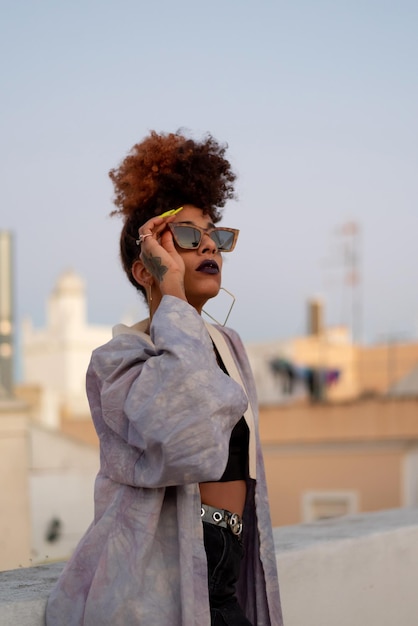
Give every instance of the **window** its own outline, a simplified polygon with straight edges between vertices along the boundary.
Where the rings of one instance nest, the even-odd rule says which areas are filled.
[[[358,512],[358,495],[356,491],[309,491],[302,494],[302,522],[310,522],[325,519],[333,518]]]

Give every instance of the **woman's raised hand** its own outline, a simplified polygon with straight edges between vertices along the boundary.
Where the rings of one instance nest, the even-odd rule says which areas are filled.
[[[162,295],[173,295],[185,299],[184,284],[184,278],[185,266],[182,258],[178,253],[175,246],[171,232],[165,225],[174,220],[176,216],[164,217],[160,217],[156,216],[147,221],[139,230],[139,238],[141,245],[141,251],[140,258],[146,268],[150,273],[158,284]]]

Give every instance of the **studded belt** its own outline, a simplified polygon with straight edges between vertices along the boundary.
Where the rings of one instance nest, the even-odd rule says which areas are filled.
[[[201,503],[201,520],[231,530],[232,533],[238,537],[240,537],[242,530],[242,519],[240,515],[236,513],[232,513],[224,509],[220,509]]]

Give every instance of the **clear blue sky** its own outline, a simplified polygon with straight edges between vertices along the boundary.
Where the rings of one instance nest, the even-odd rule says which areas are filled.
[[[287,0],[226,0],[198,1],[84,0],[62,1],[2,0],[0,26],[1,228],[15,233],[17,322],[28,314],[38,326],[45,324],[44,304],[59,274],[70,266],[83,276],[87,284],[90,322],[113,324],[128,312],[143,318],[144,308],[118,266],[119,219],[107,217],[112,208],[112,188],[107,174],[149,130],[172,131],[184,126],[199,136],[208,131],[229,145],[229,155],[237,173],[239,201],[228,203],[223,224],[242,229],[237,249],[226,261],[223,285],[236,294],[237,302],[229,320],[246,341],[284,338],[305,332],[306,300],[315,294],[324,297],[329,324],[350,322],[350,291],[344,284],[339,231],[346,222],[355,221],[361,230],[362,334],[369,342],[390,334],[416,335],[418,324],[418,271],[417,254],[418,216],[418,5],[415,1],[359,0]]]

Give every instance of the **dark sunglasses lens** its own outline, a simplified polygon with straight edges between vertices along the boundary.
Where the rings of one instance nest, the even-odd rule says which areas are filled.
[[[182,248],[189,249],[194,249],[199,247],[201,236],[200,231],[196,229],[191,226],[179,226],[173,225],[173,232],[176,243]]]
[[[221,229],[217,229],[212,232],[210,236],[215,243],[219,251],[228,251],[232,248],[234,241],[234,233],[226,230]]]

